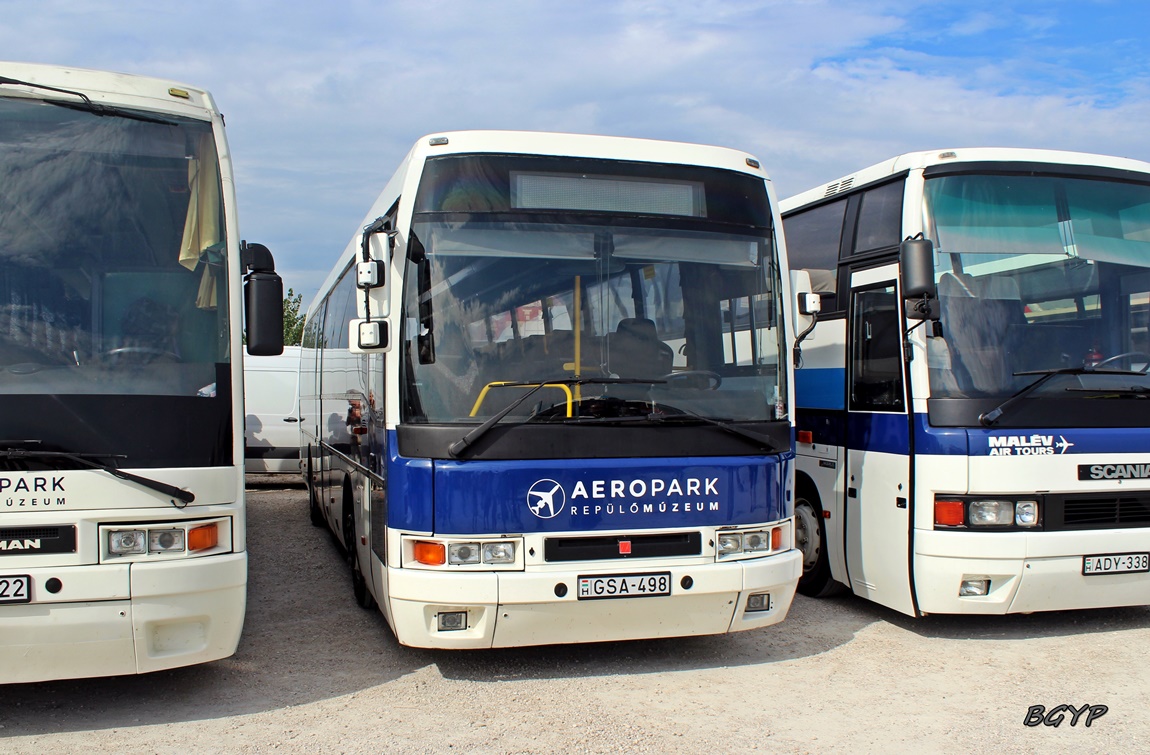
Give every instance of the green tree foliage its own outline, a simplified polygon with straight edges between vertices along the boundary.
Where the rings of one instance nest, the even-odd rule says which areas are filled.
[[[301,312],[302,294],[296,294],[290,287],[283,302],[283,330],[285,346],[295,346],[301,344],[306,312]]]

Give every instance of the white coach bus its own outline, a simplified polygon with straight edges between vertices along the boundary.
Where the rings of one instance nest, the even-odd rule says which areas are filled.
[[[0,63],[0,442],[0,683],[139,673],[219,659],[235,652],[244,617],[247,562],[245,547],[241,359],[241,269],[250,270],[245,283],[248,347],[252,353],[276,353],[282,346],[282,288],[266,247],[241,247],[237,232],[232,170],[220,115],[206,91],[150,78],[42,65]]]
[[[839,586],[904,613],[1006,613],[1150,604],[1150,216],[1150,164],[1129,159],[1029,149],[964,149],[906,154],[787,199],[783,211],[791,266],[805,272],[822,302],[817,323],[801,344],[801,368],[797,370],[797,540],[804,554],[803,593],[817,595]]]
[[[306,316],[301,365],[301,441],[313,523],[330,528],[349,555],[355,598],[366,608],[377,602],[402,644],[425,647],[478,648],[722,633],[771,626],[787,614],[801,569],[793,547],[790,388],[782,305],[788,284],[772,187],[755,159],[735,150],[633,139],[517,132],[459,132],[426,137],[413,146],[339,259]]]

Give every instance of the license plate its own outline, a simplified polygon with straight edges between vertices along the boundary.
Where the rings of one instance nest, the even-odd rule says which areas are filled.
[[[23,575],[19,576],[0,576],[0,604],[19,603],[27,603],[31,601],[31,581],[29,576]]]
[[[1150,572],[1150,553],[1129,553],[1125,554],[1093,555],[1083,556],[1082,575]]]
[[[671,595],[671,576],[669,572],[662,573],[630,574],[621,574],[594,576],[579,576],[578,581],[578,599],[583,600],[664,596]]]

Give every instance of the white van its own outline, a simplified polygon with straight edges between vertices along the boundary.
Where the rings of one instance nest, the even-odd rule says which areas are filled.
[[[287,346],[280,356],[244,356],[245,386],[245,468],[247,473],[265,474],[300,473],[299,458],[298,377],[301,348],[297,346]]]

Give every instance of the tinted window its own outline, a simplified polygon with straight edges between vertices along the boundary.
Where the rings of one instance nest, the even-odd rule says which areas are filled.
[[[867,190],[862,197],[853,252],[858,253],[897,246],[901,239],[901,222],[902,214],[903,182],[899,181]]]
[[[794,269],[803,269],[809,272],[814,291],[823,295],[823,310],[834,310],[837,285],[837,270],[845,212],[847,203],[846,198],[789,216],[783,221],[788,257]]]

